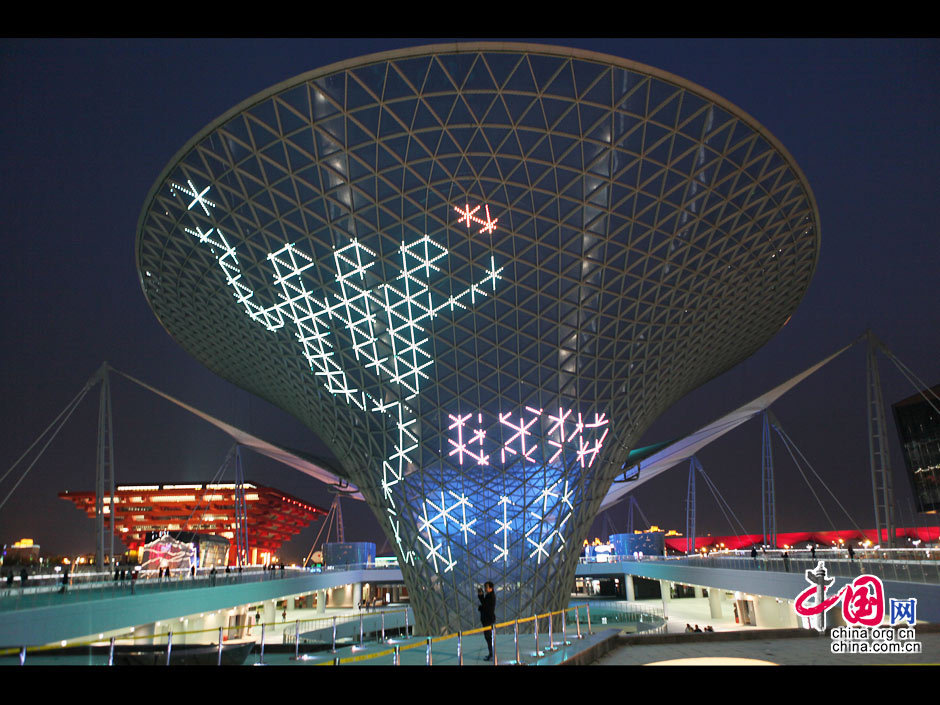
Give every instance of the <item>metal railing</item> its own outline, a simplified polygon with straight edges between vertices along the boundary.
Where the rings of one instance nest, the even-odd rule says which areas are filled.
[[[24,586],[16,575],[11,587],[5,579],[0,584],[0,612],[20,609],[159,592],[251,583],[297,577],[310,571],[297,568],[288,568],[284,570],[265,570],[261,568],[250,568],[242,571],[220,572],[212,574],[211,569],[200,569],[194,575],[188,572],[171,573],[169,577],[159,577],[157,570],[140,570],[136,581],[130,577],[116,580],[111,573],[75,573],[70,575],[67,584],[63,584],[63,577],[57,574],[29,576]]]
[[[885,580],[931,584],[940,584],[940,549],[877,549],[856,551],[853,558],[849,558],[845,550],[816,550],[815,559],[808,550],[789,551],[786,558],[780,550],[760,552],[753,558],[748,551],[718,552],[706,555],[695,554],[686,556],[618,556],[584,557],[580,559],[581,564],[660,562],[678,565],[739,570],[800,573],[815,568],[819,561],[824,561],[831,577],[856,577],[861,574],[873,574]]]
[[[360,610],[358,614],[318,617],[294,621],[294,630],[282,632],[282,640],[284,644],[330,644],[334,653],[339,643],[356,642],[363,647],[367,635],[373,635],[376,642],[380,643],[386,641],[386,633],[403,629],[407,636],[413,621],[411,609],[380,609],[376,611]]]
[[[523,664],[523,647],[520,642],[519,626],[533,623],[534,652],[525,651],[526,655],[537,660],[548,652],[572,643],[568,638],[566,627],[571,621],[567,614],[574,612],[574,622],[576,630],[572,637],[579,639],[584,638],[583,629],[586,629],[589,635],[593,634],[589,604],[570,607],[564,609],[468,630],[434,637],[428,636],[419,641],[404,645],[395,645],[391,648],[372,653],[355,655],[343,658],[337,657],[330,661],[324,661],[315,665],[345,665],[373,659],[391,658],[391,665],[401,665],[401,652],[421,648],[425,650],[424,665],[433,666],[434,645],[451,640],[456,639],[457,665],[463,666],[463,638],[490,631],[493,650],[492,665],[499,665],[497,645],[498,630],[512,628],[515,658],[502,663],[518,665]],[[540,642],[539,629],[540,620],[546,621],[548,631],[544,651]],[[553,626],[556,617],[563,617],[559,620],[562,626],[562,641],[554,641]],[[580,618],[582,607],[585,612],[585,619]]]
[[[519,626],[533,622],[534,652],[525,651],[526,655],[537,659],[554,650],[573,643],[570,639],[581,639],[593,633],[593,629],[590,604],[580,604],[556,611],[435,637],[420,637],[411,644],[397,644],[376,652],[334,658],[315,665],[344,665],[366,660],[391,657],[393,665],[401,665],[401,652],[419,648],[426,649],[426,665],[433,665],[433,645],[456,638],[458,664],[463,665],[462,639],[490,630],[493,641],[493,665],[499,665],[496,647],[499,630],[503,630],[502,639],[506,636],[505,630],[512,628],[516,658],[504,663],[523,663],[523,647],[520,642]],[[121,642],[147,640],[154,644],[165,640],[164,656],[160,656],[159,662],[172,665],[174,643],[179,647],[181,637],[202,634],[213,635],[208,646],[216,648],[218,654],[217,665],[221,665],[225,639],[238,638],[253,629],[261,629],[261,644],[258,663],[264,664],[264,637],[266,629],[285,625],[273,623],[262,623],[258,625],[246,624],[195,630],[185,630],[119,637]],[[117,637],[111,637],[106,641],[100,638],[53,645],[0,649],[0,656],[19,656],[19,665],[25,665],[28,656],[54,652],[64,647],[107,647],[107,661],[101,656],[102,664],[113,665]],[[300,619],[294,622],[294,660],[299,662],[306,659],[300,655]],[[560,641],[556,640],[553,630],[555,621],[560,622],[562,632]],[[544,620],[546,627],[545,643],[540,641],[539,625]],[[374,613],[370,617],[381,617],[383,613]],[[303,620],[304,624],[320,620]],[[569,634],[568,625],[575,628]]]
[[[590,604],[594,625],[635,627],[637,634],[648,634],[665,633],[666,627],[666,618],[663,608],[652,605],[632,603],[624,600],[592,600],[578,599],[579,606]]]

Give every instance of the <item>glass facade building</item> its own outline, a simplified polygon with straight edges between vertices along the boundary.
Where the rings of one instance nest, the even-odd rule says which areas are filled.
[[[903,454],[918,512],[933,513],[940,511],[940,416],[935,409],[938,405],[935,400],[932,407],[923,394],[919,393],[892,405]],[[933,400],[940,396],[940,384],[931,388]]]
[[[567,604],[577,556],[601,500],[648,425],[681,396],[750,356],[782,327],[799,304],[815,271],[819,248],[818,214],[807,180],[781,144],[752,118],[712,92],[665,72],[613,57],[549,46],[479,43],[417,48],[364,57],[306,73],[246,100],[203,129],[173,157],[150,191],[139,220],[136,255],[143,293],[163,326],[181,345],[216,373],[293,414],[332,448],[344,475],[372,507],[399,559],[421,631],[466,629],[478,623],[476,587],[491,579],[496,584],[498,621]]]

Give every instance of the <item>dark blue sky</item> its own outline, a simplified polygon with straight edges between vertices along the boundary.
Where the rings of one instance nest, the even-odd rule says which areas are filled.
[[[6,40],[0,41],[0,143],[2,151],[0,298],[3,302],[0,473],[5,471],[104,361],[269,440],[315,452],[324,450],[304,427],[282,412],[215,377],[188,355],[161,329],[140,292],[134,260],[135,233],[144,198],[161,170],[191,136],[231,107],[268,86],[312,69],[363,54],[437,40]],[[871,327],[928,385],[940,382],[940,319],[936,296],[940,254],[936,207],[939,186],[940,42],[933,40],[558,40],[533,40],[609,53],[675,73],[721,95],[753,116],[785,145],[807,176],[820,208],[822,246],[818,268],[807,296],[786,327],[753,358],[686,397],[656,422],[644,439],[652,442],[686,433],[771,388]],[[773,408],[785,428],[863,527],[874,526],[865,423],[864,350],[858,346],[785,397]],[[96,401],[88,399],[0,512],[0,544],[29,535],[50,552],[92,550],[94,524],[55,495],[61,490],[94,488]],[[205,481],[216,472],[229,446],[227,436],[121,380],[114,381],[117,482]],[[749,531],[760,531],[760,425],[754,420],[701,452],[699,458]],[[779,530],[831,528],[783,451],[776,446]],[[652,522],[684,531],[686,465],[637,489],[636,497]],[[248,476],[316,503],[330,503],[322,484],[252,454],[246,462]],[[347,538],[384,541],[368,511],[346,503]],[[894,481],[902,523],[910,525],[910,495],[892,422]],[[698,532],[727,533],[729,528],[700,483]],[[881,369],[888,404],[914,392],[888,362]],[[284,548],[289,559],[304,556],[316,532],[312,528]],[[626,504],[609,512],[616,529],[624,529]],[[19,469],[0,483],[0,500],[19,477]],[[828,503],[839,529],[851,523]]]

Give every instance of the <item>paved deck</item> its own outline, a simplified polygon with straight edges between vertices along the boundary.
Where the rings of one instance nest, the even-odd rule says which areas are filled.
[[[676,643],[653,643],[661,638],[649,637],[646,643],[629,643],[619,646],[596,661],[594,665],[611,666],[625,666],[659,664],[694,665],[912,665],[924,664],[940,665],[940,632],[918,632],[916,640],[922,644],[922,654],[832,654],[830,648],[832,641],[828,635],[818,635],[801,629],[804,634],[790,638],[778,638],[775,631],[765,631],[766,638],[759,633],[737,633],[739,637],[747,636],[752,638],[733,638],[735,634],[695,634],[667,637],[677,639]]]

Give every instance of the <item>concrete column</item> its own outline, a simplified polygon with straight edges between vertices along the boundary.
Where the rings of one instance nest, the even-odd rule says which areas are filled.
[[[760,596],[755,598],[755,603],[757,622],[756,626],[762,627],[779,628],[790,627],[790,621],[784,609],[786,605],[785,601],[778,603],[776,598]]]
[[[703,589],[699,586],[694,586],[694,597],[698,598],[702,598],[703,596]]]
[[[270,600],[263,603],[263,615],[262,619],[265,624],[272,625],[276,622],[276,601]]]
[[[633,577],[632,575],[625,575],[624,577],[626,589],[626,599],[629,601],[635,601],[635,591]]]
[[[153,635],[151,642],[154,645],[166,645],[167,641],[167,637],[166,635],[168,631],[179,631],[172,628],[172,622],[164,620],[151,624],[149,633]]]
[[[670,581],[664,580],[659,580],[660,583],[662,599],[664,602],[668,602],[671,600],[670,593]]]
[[[326,590],[322,589],[317,591],[317,600],[316,613],[321,615],[325,614],[326,600]]]
[[[353,586],[353,591],[352,604],[353,608],[356,608],[362,598],[362,587],[361,583],[355,583]]]
[[[711,618],[716,619],[722,618],[721,601],[720,602],[721,592],[717,589],[713,588],[709,588],[708,592],[709,608]]]
[[[156,643],[154,637],[156,627],[155,623],[150,623],[135,628],[133,635],[133,643],[136,645],[146,645]]]
[[[212,642],[216,637],[212,634],[203,630],[207,628],[205,624],[205,619],[197,614],[195,614],[188,617],[184,622],[184,630],[187,631],[197,632],[186,637],[186,643],[202,643],[204,644]]]

